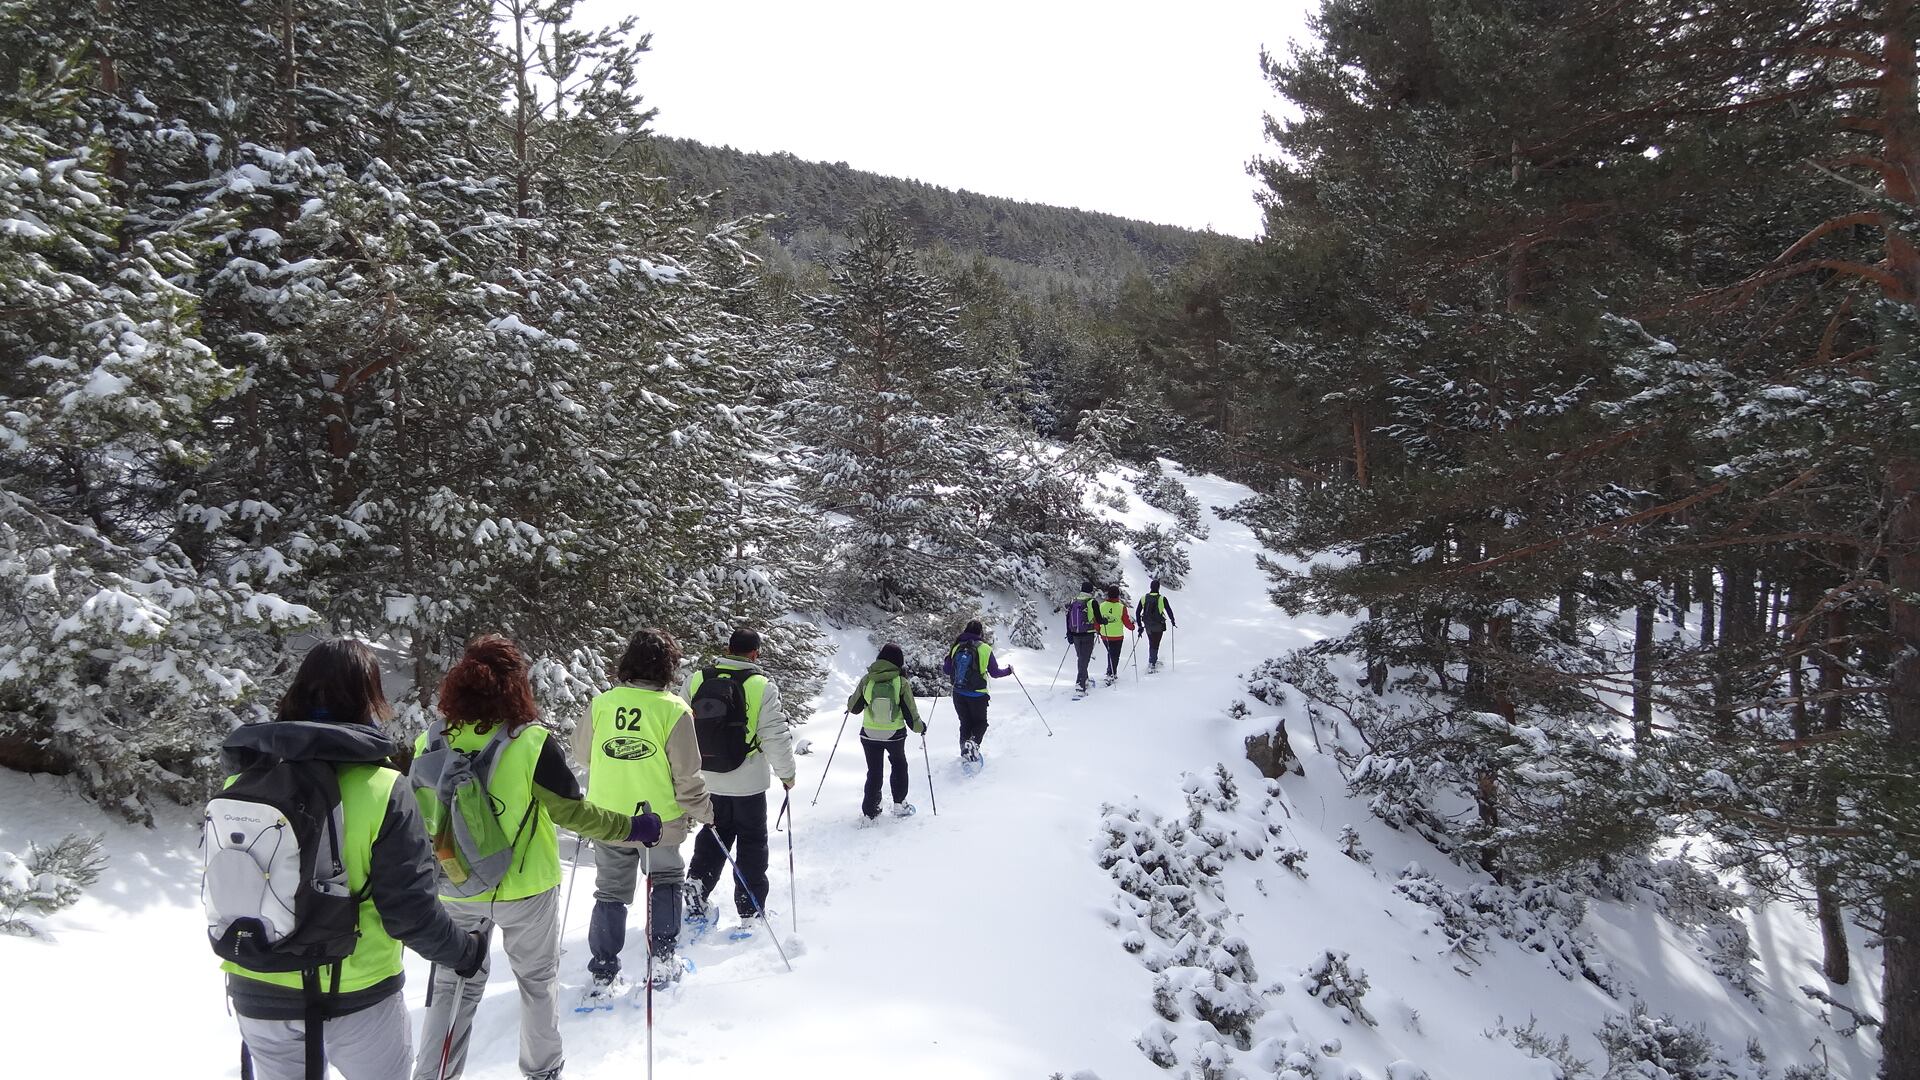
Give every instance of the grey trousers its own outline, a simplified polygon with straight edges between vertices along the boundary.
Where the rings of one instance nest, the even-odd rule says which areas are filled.
[[[628,925],[628,907],[634,900],[642,870],[642,848],[615,845],[594,842],[596,869],[594,898],[596,903],[589,923],[590,973],[598,977],[610,977],[618,973]],[[683,916],[681,883],[686,879],[686,864],[680,849],[693,823],[684,816],[664,826],[661,843],[645,852],[652,885],[646,915],[651,931],[648,947],[656,957],[672,953]]]
[[[405,1080],[412,1061],[409,1017],[402,993],[396,992],[371,1007],[325,1022],[323,1036],[327,1060],[348,1080]],[[241,1036],[252,1058],[255,1080],[305,1080],[304,1022],[237,1017]]]
[[[497,927],[521,996],[519,1066],[522,1073],[532,1077],[561,1067],[564,1059],[559,1027],[558,974],[559,957],[558,920],[560,893],[558,888],[519,900],[492,902],[442,902],[455,923],[463,929],[476,929],[489,920]],[[444,967],[435,967],[431,1005],[424,1018],[418,1058],[413,1074],[415,1080],[436,1080],[448,1024],[455,1024],[446,1077],[461,1076],[468,1050],[474,1013],[484,993],[490,966],[490,957],[455,1000],[456,973]]]

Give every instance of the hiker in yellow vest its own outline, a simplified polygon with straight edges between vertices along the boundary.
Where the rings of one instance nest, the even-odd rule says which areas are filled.
[[[470,975],[479,969],[488,951],[484,934],[458,928],[436,899],[437,868],[414,798],[396,770],[383,766],[400,748],[377,727],[389,714],[374,653],[360,641],[326,640],[309,650],[271,721],[236,728],[222,748],[233,774],[280,762],[327,762],[338,780],[341,831],[338,837],[347,886],[358,901],[357,940],[343,962],[320,969],[322,995],[309,1000],[301,972],[262,972],[223,962],[231,1002],[256,1080],[297,1080],[324,1075],[329,1062],[348,1078],[403,1078],[412,1062],[409,1019],[403,996],[402,943],[431,961]],[[308,1017],[317,1017],[320,1031],[309,1031]]]
[[[1098,631],[1106,648],[1107,660],[1105,683],[1110,686],[1117,680],[1122,651],[1127,631],[1134,630],[1135,626],[1127,604],[1121,599],[1121,588],[1117,585],[1109,585],[1106,591],[1106,599],[1098,604],[1097,613],[1099,622]]]
[[[650,880],[649,920],[655,984],[664,985],[678,979],[681,968],[674,950],[682,920],[682,886],[687,867],[679,849],[696,824],[713,824],[713,810],[700,769],[701,755],[687,701],[667,690],[683,657],[676,643],[664,630],[648,628],[635,634],[616,668],[620,684],[592,699],[588,721],[576,729],[576,744],[588,766],[587,801],[617,812],[638,813],[643,804],[662,819],[662,837],[648,852],[645,870]],[[639,847],[596,842],[595,906],[589,929],[590,969],[594,982],[588,993],[588,1002],[616,995],[628,914],[643,866]]]
[[[888,768],[893,816],[911,816],[916,810],[906,799],[909,788],[909,769],[905,751],[907,730],[923,734],[927,727],[920,719],[911,684],[902,672],[904,654],[898,643],[885,643],[847,701],[847,711],[863,717],[861,740],[868,766],[862,806],[863,824],[869,824],[879,818],[883,767]]]
[[[596,841],[645,844],[658,840],[662,824],[656,814],[634,816],[586,803],[563,746],[539,721],[525,654],[512,640],[489,634],[473,641],[439,686],[438,707],[444,720],[416,740],[415,755],[424,754],[434,740],[490,764],[485,783],[492,812],[511,842],[506,871],[494,887],[471,895],[441,895],[443,904],[461,928],[497,926],[518,987],[521,1005],[519,1069],[530,1080],[558,1080],[564,1060],[559,1028],[558,975],[561,871],[556,824]],[[456,1001],[456,973],[437,968],[414,1074],[416,1080],[458,1077],[464,1069],[473,1017],[485,990],[489,966],[483,961],[475,977],[465,980]]]

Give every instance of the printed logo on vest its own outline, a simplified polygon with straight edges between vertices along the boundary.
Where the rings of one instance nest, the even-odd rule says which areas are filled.
[[[648,740],[633,736],[616,736],[607,740],[602,751],[610,758],[618,760],[644,760],[651,757],[657,752],[657,748]]]

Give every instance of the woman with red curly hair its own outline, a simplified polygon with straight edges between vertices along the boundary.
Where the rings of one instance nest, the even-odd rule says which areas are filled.
[[[557,991],[561,873],[556,825],[593,840],[626,845],[657,843],[662,825],[655,814],[632,817],[586,803],[564,747],[538,720],[525,653],[508,638],[489,634],[473,641],[439,686],[439,710],[442,716],[416,743],[417,756],[442,739],[454,751],[470,756],[476,775],[483,776],[498,822],[512,841],[513,860],[497,886],[478,895],[440,898],[461,928],[497,926],[521,996],[519,1070],[533,1080],[558,1078],[563,1062]],[[460,1076],[468,1047],[471,1022],[487,981],[488,967],[484,961],[455,1000],[456,974],[437,968],[414,1075],[422,1080]],[[451,1044],[442,1074],[442,1051],[451,1024]]]

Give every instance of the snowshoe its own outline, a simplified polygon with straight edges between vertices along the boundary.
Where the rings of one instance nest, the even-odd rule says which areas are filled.
[[[669,989],[678,984],[684,975],[693,969],[691,962],[683,959],[673,952],[668,952],[657,956],[653,959],[651,975],[652,989],[657,992]]]
[[[892,816],[899,818],[910,817],[916,813],[916,809],[913,804],[906,802],[898,802],[893,804],[891,811]]]
[[[856,825],[860,828],[870,828],[878,821],[879,815],[877,814],[868,815],[863,812],[857,820]]]
[[[617,1002],[626,996],[632,990],[632,984],[622,976],[596,977],[584,991],[573,1011],[577,1013],[611,1010]]]
[[[1116,683],[1117,679],[1117,675],[1110,674],[1104,677],[1104,685],[1110,687]]]
[[[760,923],[758,916],[742,916],[740,923],[728,932],[727,939],[732,942],[738,942],[750,940],[755,936]]]

